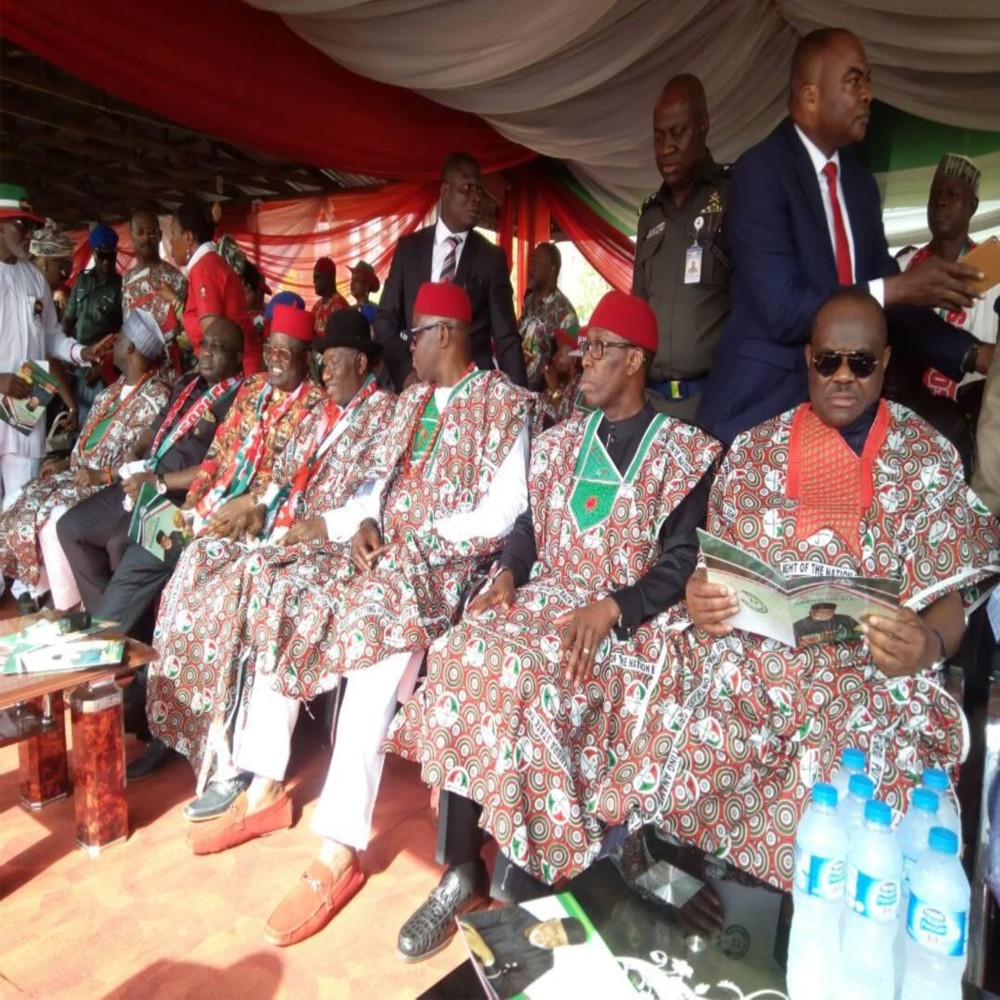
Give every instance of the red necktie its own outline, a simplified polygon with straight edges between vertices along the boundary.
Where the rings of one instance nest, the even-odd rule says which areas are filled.
[[[836,260],[838,279],[840,285],[852,285],[854,281],[850,247],[847,235],[845,223],[839,201],[837,189],[837,165],[832,161],[823,166],[822,173],[826,176],[832,212],[835,242]]]

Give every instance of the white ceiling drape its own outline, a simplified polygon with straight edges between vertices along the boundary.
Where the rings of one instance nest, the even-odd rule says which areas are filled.
[[[651,111],[660,86],[673,74],[690,70],[704,81],[710,106],[710,146],[718,159],[731,160],[765,135],[785,113],[789,60],[799,35],[815,27],[836,24],[853,30],[863,41],[873,68],[875,94],[893,106],[925,118],[967,128],[1000,131],[1000,2],[993,0],[817,0],[517,0],[245,0],[277,14],[301,37],[342,65],[366,77],[412,89],[444,105],[481,115],[505,136],[541,154],[565,160],[581,181],[612,201],[634,205],[659,182],[651,152]]]

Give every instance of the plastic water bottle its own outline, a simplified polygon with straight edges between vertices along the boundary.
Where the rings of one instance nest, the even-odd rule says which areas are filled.
[[[796,836],[793,893],[794,911],[789,940],[787,966],[787,990],[791,999],[822,1000],[835,997],[836,971],[839,953],[841,911],[846,876],[847,832],[837,812],[837,791],[831,784],[818,783],[813,786],[810,804],[799,823]]]
[[[929,847],[930,828],[937,826],[938,796],[928,788],[920,787],[913,791],[909,809],[897,829],[896,836],[903,859],[900,910],[901,917],[896,937],[895,952],[895,967],[897,984],[901,982],[904,969],[906,940],[906,917],[912,872],[917,860]]]
[[[848,794],[839,804],[838,811],[850,838],[855,830],[862,826],[865,804],[874,797],[874,784],[868,776],[863,774],[852,774],[848,783]]]
[[[893,948],[898,921],[902,868],[902,856],[891,828],[892,814],[888,805],[871,799],[865,806],[863,826],[851,837],[847,857],[847,877],[845,891],[846,912],[840,966],[839,996],[853,1000],[893,1000],[895,991]]]
[[[930,833],[928,850],[921,855],[913,871],[907,918],[906,968],[902,986],[902,1000],[958,1000],[962,995],[961,982],[966,963],[966,936],[971,897],[970,886],[958,856],[959,839],[953,831],[935,825]]]
[[[840,761],[831,778],[830,783],[836,788],[838,795],[838,802],[843,802],[847,796],[850,777],[855,774],[865,775],[866,771],[866,758],[864,752],[857,748],[849,747],[842,751]]]
[[[922,775],[922,786],[936,792],[939,799],[938,817],[936,825],[952,830],[956,835],[961,845],[961,824],[960,819],[951,790],[950,782],[945,771],[937,768],[925,768]]]

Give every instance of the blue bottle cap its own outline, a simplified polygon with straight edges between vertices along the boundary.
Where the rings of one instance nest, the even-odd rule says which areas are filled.
[[[887,827],[891,826],[892,816],[891,810],[887,804],[878,800],[871,799],[865,804],[864,815],[865,822]]]
[[[941,827],[931,827],[929,835],[929,846],[931,850],[951,856],[957,856],[959,848],[958,838],[954,831]]]
[[[866,757],[863,751],[857,748],[850,747],[843,750],[841,757],[842,764],[847,768],[855,771],[864,772],[866,767]]]
[[[848,788],[849,794],[859,797],[865,800],[873,798],[875,789],[873,781],[866,774],[854,774],[850,776]]]
[[[813,803],[834,808],[836,808],[838,800],[838,794],[836,789],[833,785],[826,783],[818,782],[813,786],[811,798]]]
[[[915,788],[912,794],[911,802],[913,806],[919,809],[933,813],[937,813],[939,806],[938,793],[928,788]]]
[[[922,782],[925,787],[938,791],[948,791],[950,786],[947,775],[943,770],[936,768],[925,768],[922,775]]]

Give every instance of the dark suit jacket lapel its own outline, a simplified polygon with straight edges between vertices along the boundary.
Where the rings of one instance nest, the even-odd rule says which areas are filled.
[[[420,241],[418,249],[417,264],[416,268],[418,277],[417,288],[421,284],[431,280],[432,270],[435,228],[432,224],[416,234]]]
[[[790,159],[803,201],[807,205],[815,223],[824,238],[819,242],[824,249],[830,266],[836,273],[836,261],[833,250],[818,181],[811,159],[796,131],[791,119],[787,119],[781,124],[789,148]]]
[[[483,238],[474,230],[470,230],[463,246],[455,277],[455,283],[466,289],[468,280],[475,272],[479,247],[477,242]]]

